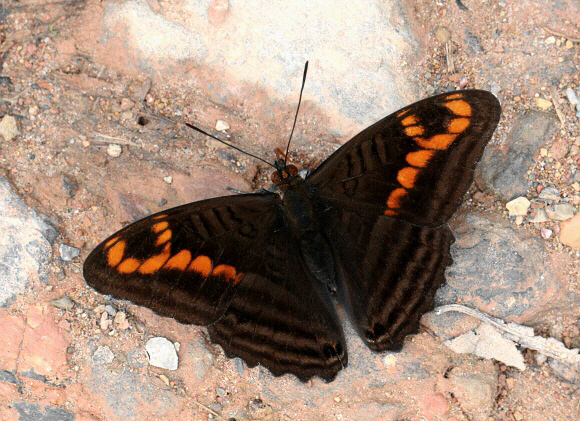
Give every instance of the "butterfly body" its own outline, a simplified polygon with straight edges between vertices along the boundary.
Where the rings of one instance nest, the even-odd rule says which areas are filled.
[[[335,300],[343,305],[362,340],[374,351],[400,350],[407,335],[417,332],[421,315],[432,309],[435,292],[444,282],[445,268],[452,263],[449,250],[454,237],[446,223],[458,207],[473,178],[473,171],[498,122],[501,110],[496,97],[485,91],[459,91],[419,101],[375,123],[341,147],[303,180],[292,167],[277,162],[276,191],[216,198],[169,209],[129,225],[96,247],[84,263],[84,277],[99,292],[130,300],[183,323],[206,325],[213,342],[220,344],[228,356],[240,356],[250,367],[260,363],[276,375],[291,373],[304,381],[316,375],[330,382],[347,363],[346,342],[335,308]]]

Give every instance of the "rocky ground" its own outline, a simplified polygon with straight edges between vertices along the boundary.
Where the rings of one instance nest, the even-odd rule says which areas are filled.
[[[504,362],[452,352],[443,342],[479,325],[469,316],[428,314],[423,319],[423,329],[397,354],[372,354],[346,324],[350,365],[329,385],[317,378],[304,385],[290,375],[276,378],[260,367],[249,368],[240,360],[227,360],[220,347],[210,343],[205,329],[183,325],[126,302],[104,297],[87,286],[82,276],[82,261],[99,242],[127,223],[154,212],[191,201],[228,194],[228,189],[249,191],[267,184],[268,170],[254,160],[184,127],[183,121],[219,131],[237,146],[271,159],[275,147],[284,148],[292,122],[304,58],[312,60],[310,72],[291,159],[312,168],[362,127],[415,99],[462,87],[489,89],[502,101],[502,118],[462,209],[450,223],[457,237],[447,284],[438,294],[439,304],[459,302],[497,317],[534,327],[536,334],[563,342],[569,349],[580,348],[580,113],[577,109],[579,90],[580,7],[576,1],[420,1],[391,8],[392,50],[373,53],[374,32],[383,28],[376,4],[355,11],[362,26],[340,25],[355,12],[329,3],[319,13],[332,19],[340,43],[312,53],[304,38],[310,30],[257,2],[254,9],[223,0],[205,3],[131,2],[7,2],[1,10],[0,143],[0,252],[0,419],[5,420],[198,420],[556,420],[580,419],[580,368],[551,362],[534,351],[524,350],[524,372]],[[177,347],[178,370],[154,367],[147,359],[148,341],[155,336],[170,339],[169,362]],[[251,50],[265,36],[252,34],[252,19],[260,15],[260,29],[273,13],[280,23],[273,46],[263,57]],[[381,79],[392,73],[392,85],[365,81],[375,72]],[[133,32],[130,14],[145,27]],[[205,28],[194,37],[183,28]],[[303,20],[318,13],[307,10]],[[152,35],[144,49],[141,39]]]

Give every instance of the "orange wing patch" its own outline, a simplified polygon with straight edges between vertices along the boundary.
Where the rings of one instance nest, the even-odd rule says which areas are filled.
[[[175,269],[180,271],[184,271],[188,266],[191,261],[192,257],[191,253],[188,249],[183,249],[173,256],[167,261],[163,267],[165,269]]]
[[[464,100],[459,99],[446,102],[442,104],[449,109],[455,114],[459,116],[466,117],[470,117],[472,114],[472,108],[470,104]]]
[[[436,151],[432,150],[425,149],[420,151],[411,152],[406,155],[406,160],[408,164],[414,167],[422,168],[426,167],[429,161],[434,155]]]
[[[147,259],[140,265],[138,269],[139,273],[146,274],[151,274],[155,272],[161,268],[170,257],[170,245],[168,242],[164,247],[162,252]]]
[[[118,241],[108,250],[107,255],[107,261],[108,265],[114,267],[118,265],[122,261],[124,254],[126,246],[126,241]],[[108,242],[105,247],[111,243],[119,238],[115,238]]]
[[[238,275],[236,270],[233,266],[221,264],[213,269],[212,274],[214,276],[223,276],[228,282],[233,281],[234,285],[237,285],[241,280],[244,274],[240,273]]]
[[[203,277],[207,277],[211,274],[213,269],[213,265],[211,260],[208,256],[200,255],[195,258],[189,265],[188,270],[194,271],[198,273]]]

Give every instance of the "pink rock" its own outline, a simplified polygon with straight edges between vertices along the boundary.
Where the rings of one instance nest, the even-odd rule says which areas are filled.
[[[4,315],[0,315],[0,325],[2,328],[2,339],[0,342],[0,367],[5,370],[12,371],[16,370],[17,364],[17,359],[25,328],[25,322],[23,316],[14,316],[6,314]]]
[[[421,399],[421,404],[422,415],[429,420],[442,418],[450,409],[450,404],[447,400],[442,394],[438,393],[426,395]]]
[[[36,305],[29,308],[27,312],[26,329],[25,329],[19,358],[20,362],[19,367],[19,372],[26,372],[32,369],[39,374],[53,376],[59,373],[66,371],[68,367],[67,358],[67,348],[70,343],[69,334],[58,327],[57,321],[55,320],[48,307],[44,305]]]
[[[580,213],[572,218],[562,223],[561,224],[560,239],[561,243],[567,246],[574,248],[580,248]]]
[[[224,21],[228,11],[229,5],[228,0],[213,0],[209,7],[208,18],[211,24],[215,26],[220,25]]]

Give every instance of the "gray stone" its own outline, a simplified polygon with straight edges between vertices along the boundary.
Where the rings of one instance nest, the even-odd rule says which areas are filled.
[[[114,354],[108,346],[99,346],[95,352],[94,353],[92,358],[94,363],[102,365],[103,364],[108,364],[112,362],[114,358]]]
[[[6,307],[16,298],[16,294],[22,293],[27,286],[30,279],[36,279],[44,284],[48,281],[48,264],[52,254],[51,242],[55,239],[58,234],[56,230],[45,221],[18,196],[14,193],[8,180],[0,176],[0,230],[3,234],[0,238],[0,307]]]
[[[565,221],[575,216],[576,210],[574,206],[568,203],[560,203],[562,204],[557,204],[549,206],[545,208],[547,216],[553,220],[561,221]]]
[[[54,306],[61,309],[67,310],[71,310],[74,306],[74,302],[67,297],[65,296],[61,298],[56,300],[52,300],[51,303]]]
[[[23,402],[15,402],[13,405],[16,410],[19,414],[19,421],[75,421],[75,415],[72,413],[56,407],[44,406],[42,411],[38,404],[35,404]]]
[[[80,251],[79,249],[65,244],[61,244],[59,248],[60,254],[63,261],[68,262],[72,260],[80,255]]]
[[[501,150],[493,145],[489,145],[484,152],[482,159],[476,171],[476,182],[480,188],[507,201],[511,200],[516,197],[525,195],[530,190],[530,183],[527,179],[527,171],[534,164],[539,148],[549,140],[558,128],[558,121],[556,117],[550,114],[542,112],[530,112],[517,119],[507,139],[507,151]]]
[[[538,196],[538,198],[547,202],[557,202],[561,200],[561,195],[559,191],[556,187],[552,186],[548,186],[542,190]]]
[[[453,263],[446,272],[447,283],[437,292],[436,299],[437,304],[454,304],[460,299],[462,304],[487,312],[491,311],[493,316],[503,318],[523,315],[527,310],[531,314],[543,305],[551,305],[546,298],[546,294],[559,287],[559,282],[549,269],[547,254],[542,240],[518,230],[506,221],[477,214],[469,214],[455,221],[456,242],[451,247]]]

